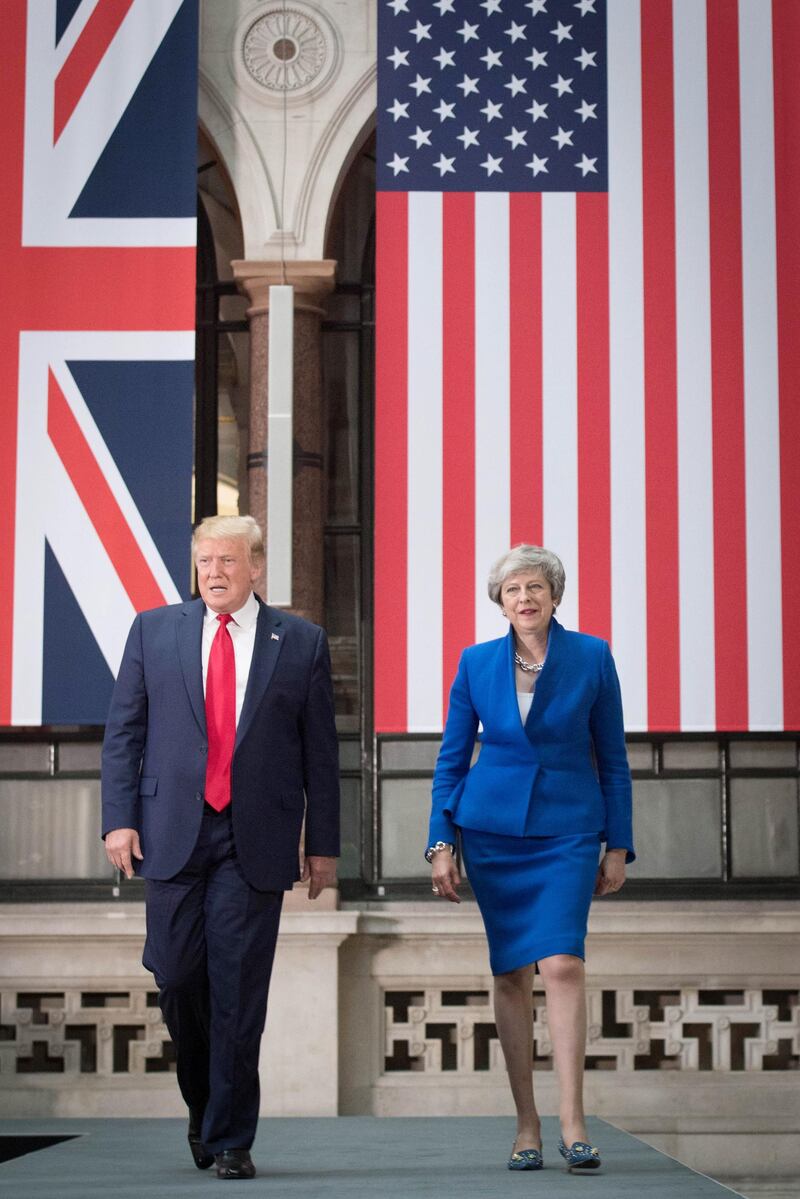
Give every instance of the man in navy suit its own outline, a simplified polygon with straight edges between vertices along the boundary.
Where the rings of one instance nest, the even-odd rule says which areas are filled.
[[[259,1109],[258,1055],[283,895],[299,877],[299,840],[305,815],[305,878],[312,900],[335,881],[335,858],[339,852],[338,754],[328,647],[324,631],[307,621],[269,607],[252,593],[264,555],[262,533],[252,517],[210,517],[197,528],[192,541],[200,599],[140,613],[132,625],[115,686],[104,739],[102,771],[103,832],[108,860],[130,877],[136,872],[145,878],[147,934],[143,962],[156,978],[162,1012],[176,1048],[178,1083],[189,1110],[189,1145],[198,1168],[216,1167],[220,1178],[249,1179],[256,1173],[250,1155]]]

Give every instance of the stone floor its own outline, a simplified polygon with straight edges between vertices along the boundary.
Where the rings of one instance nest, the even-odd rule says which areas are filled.
[[[535,1185],[540,1195],[585,1199],[587,1185],[596,1199],[719,1199],[739,1193],[691,1170],[626,1133],[598,1120],[590,1121],[589,1137],[601,1147],[605,1167],[591,1178],[567,1174],[556,1151],[557,1121],[544,1120],[545,1170],[536,1176],[508,1172],[504,1165],[513,1135],[513,1122],[506,1118],[399,1118],[343,1117],[326,1119],[264,1119],[253,1153],[259,1172],[247,1194],[320,1199],[408,1199],[418,1196],[464,1199],[503,1199]],[[200,1174],[190,1160],[183,1121],[139,1119],[39,1120],[0,1121],[0,1142],[8,1148],[10,1138],[60,1136],[75,1138],[24,1154],[0,1165],[0,1195],[15,1199],[87,1199],[112,1195],[117,1199],[172,1199],[179,1196],[230,1196],[230,1187],[217,1180],[212,1171]]]
[[[740,1178],[734,1179],[721,1178],[720,1181],[728,1186],[746,1199],[800,1199],[800,1178],[787,1178],[772,1180],[766,1180],[762,1178]]]

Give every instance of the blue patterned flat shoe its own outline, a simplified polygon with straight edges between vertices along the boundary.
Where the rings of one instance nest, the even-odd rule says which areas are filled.
[[[509,1170],[541,1170],[543,1166],[542,1152],[534,1148],[517,1151],[513,1151],[507,1165]]]
[[[558,1143],[558,1150],[567,1163],[569,1171],[576,1170],[592,1170],[598,1168],[602,1165],[598,1149],[585,1142],[576,1141],[568,1149],[561,1137]]]

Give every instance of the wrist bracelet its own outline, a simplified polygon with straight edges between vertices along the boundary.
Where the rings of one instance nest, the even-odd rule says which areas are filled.
[[[455,846],[450,843],[446,843],[442,841],[437,841],[436,843],[428,847],[424,855],[426,861],[430,864],[432,861],[434,854],[443,850],[449,849],[452,856],[455,854]]]

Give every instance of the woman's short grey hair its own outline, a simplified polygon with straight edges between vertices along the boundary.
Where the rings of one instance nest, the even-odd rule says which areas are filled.
[[[550,586],[554,603],[558,606],[563,596],[565,585],[565,573],[563,565],[557,555],[545,548],[526,544],[521,544],[514,547],[498,559],[490,570],[488,581],[488,595],[493,602],[500,604],[502,585],[509,576],[526,571],[540,571]]]
[[[247,544],[251,562],[258,564],[264,557],[264,543],[262,531],[255,519],[249,515],[216,515],[207,517],[195,528],[192,540],[193,555],[199,541],[207,539],[214,540],[233,538],[242,538]]]

